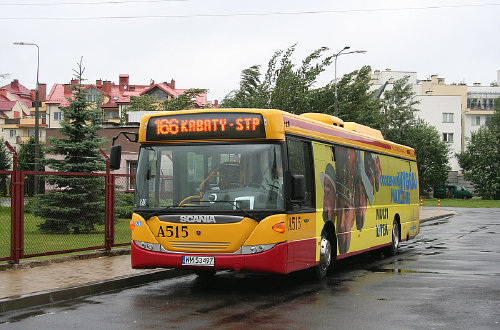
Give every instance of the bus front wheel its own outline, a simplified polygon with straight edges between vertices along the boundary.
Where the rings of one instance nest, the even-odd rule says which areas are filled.
[[[334,262],[336,258],[331,258],[334,252],[336,256],[336,240],[329,239],[326,229],[323,229],[321,236],[320,247],[320,257],[319,264],[314,268],[316,277],[319,279],[323,279],[327,274],[328,272],[333,270]]]

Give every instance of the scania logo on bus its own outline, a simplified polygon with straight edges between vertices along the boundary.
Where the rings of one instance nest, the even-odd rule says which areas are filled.
[[[216,223],[216,220],[214,215],[181,215],[180,218],[180,222],[187,223]]]

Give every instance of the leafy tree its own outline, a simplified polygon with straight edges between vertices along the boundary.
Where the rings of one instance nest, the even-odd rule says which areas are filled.
[[[196,107],[195,101],[197,96],[207,91],[203,89],[188,89],[182,94],[172,99],[164,101],[163,105],[163,109],[167,111],[178,110],[182,110],[191,109]]]
[[[284,51],[276,51],[269,61],[265,75],[261,76],[260,65],[255,65],[242,71],[239,90],[234,90],[225,97],[221,104],[222,108],[275,108],[298,114],[306,112],[316,112],[334,114],[334,83],[332,82],[323,87],[315,87],[318,77],[331,63],[333,56],[326,55],[327,48],[323,47],[316,50],[304,59],[298,68],[290,61],[295,49],[295,45]],[[353,121],[376,128],[380,127],[381,123],[380,109],[381,105],[380,100],[373,97],[374,92],[370,92],[371,68],[367,65],[362,68],[344,76],[337,85],[339,100],[339,117],[346,121]]]
[[[383,117],[382,132],[387,139],[397,142],[401,141],[409,128],[415,125],[416,118],[415,114],[418,110],[414,107],[420,102],[414,99],[415,94],[409,81],[409,76],[406,76],[394,82],[392,90],[388,90],[383,94],[382,111]]]
[[[260,65],[255,65],[242,71],[240,81],[240,90],[234,90],[225,97],[221,104],[221,107],[226,108],[267,108],[268,104],[268,97],[260,78]]]
[[[485,199],[500,199],[500,97],[495,101],[495,113],[485,127],[481,127],[477,132],[472,132],[470,140],[466,147],[466,150],[456,155],[460,165],[464,173],[465,179],[471,182],[480,196]]]
[[[352,121],[374,128],[380,129],[382,120],[380,111],[382,106],[380,99],[374,97],[375,91],[370,92],[371,70],[371,66],[363,66],[360,70],[356,70],[343,76],[339,81],[337,85],[337,92],[339,103],[338,117],[345,121]],[[334,83],[332,82],[326,86],[317,90],[315,94],[315,107],[321,112],[328,113],[334,115]]]
[[[11,165],[10,154],[10,153],[5,145],[5,142],[3,138],[0,138],[0,170],[9,170]],[[1,173],[0,178],[0,194],[6,196],[9,189],[7,185],[7,175]]]
[[[157,111],[161,110],[161,103],[153,96],[148,94],[144,94],[140,96],[131,96],[131,101],[129,105],[123,110],[120,120],[120,125],[125,125],[126,121],[126,114],[131,111]]]
[[[256,65],[242,71],[240,84],[240,88],[229,93],[222,102],[221,107],[225,108],[234,107],[248,108],[252,107],[265,108],[272,108],[279,109],[293,113],[298,114],[306,112],[321,111],[314,103],[316,91],[313,87],[320,73],[324,71],[331,63],[333,56],[324,55],[328,48],[324,47],[317,49],[304,59],[300,67],[296,68],[291,59],[297,45],[293,45],[285,51],[276,51],[268,63],[267,71],[261,79],[260,66]]]
[[[35,171],[35,156],[34,158],[35,150],[35,136],[31,135],[28,140],[20,145],[18,156],[18,169],[25,171]],[[29,196],[33,196],[34,192],[35,182],[35,177],[32,175],[26,177],[25,182],[25,193]],[[44,180],[39,180],[38,184],[39,188],[38,191],[42,191],[45,183]],[[44,159],[44,154],[43,150],[39,150],[39,155],[40,159]]]
[[[382,132],[385,138],[391,141],[405,145],[414,148],[417,156],[417,165],[419,172],[420,194],[424,196],[428,195],[434,187],[445,184],[447,179],[447,175],[450,168],[448,164],[448,155],[450,151],[449,147],[446,142],[440,140],[440,136],[437,130],[421,119],[416,118],[415,114],[418,110],[414,106],[419,103],[414,98],[415,94],[409,81],[409,77],[407,76],[395,81],[393,89],[385,92],[382,102],[383,110]]]
[[[43,232],[62,233],[71,232],[76,233],[93,231],[95,224],[103,224],[104,216],[104,178],[89,176],[50,176],[45,179],[48,184],[55,185],[55,189],[44,195],[39,195],[33,213],[46,220],[38,226]],[[62,109],[65,120],[61,122],[60,132],[66,138],[52,138],[48,141],[52,146],[47,152],[63,156],[63,159],[45,159],[45,163],[52,169],[63,172],[81,172],[90,173],[105,170],[105,164],[99,153],[99,148],[104,144],[104,139],[98,137],[98,132],[100,128],[101,116],[99,109],[91,108],[85,97],[86,93],[81,83],[84,70],[80,61],[75,71],[75,77],[79,83],[71,86],[73,93],[73,98],[68,98],[70,105]]]

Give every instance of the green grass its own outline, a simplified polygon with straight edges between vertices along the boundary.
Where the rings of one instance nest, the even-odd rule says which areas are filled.
[[[500,208],[500,200],[484,200],[480,198],[465,199],[455,199],[445,198],[440,200],[441,207],[451,207],[474,208]],[[425,206],[438,207],[438,198],[433,198],[431,199],[423,199],[423,205]]]
[[[55,251],[75,249],[96,246],[104,246],[104,225],[97,226],[94,232],[86,234],[51,234],[43,233],[38,230],[38,224],[43,223],[42,219],[26,212],[24,222],[24,255]],[[8,257],[10,254],[10,207],[0,207],[0,257]],[[130,219],[117,219],[115,225],[115,243],[129,243],[131,239],[129,225]]]

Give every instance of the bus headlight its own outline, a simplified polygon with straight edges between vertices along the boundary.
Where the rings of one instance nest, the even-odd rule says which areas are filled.
[[[266,251],[272,248],[277,244],[274,243],[272,244],[263,244],[259,245],[243,246],[240,248],[241,254],[254,254]]]
[[[149,242],[135,241],[136,244],[141,248],[149,251],[162,252],[160,244],[150,243]]]

